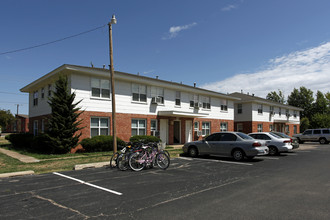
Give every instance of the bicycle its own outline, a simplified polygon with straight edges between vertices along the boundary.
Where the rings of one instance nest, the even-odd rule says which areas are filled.
[[[118,169],[122,170],[123,171],[127,170],[129,167],[129,161],[128,163],[131,154],[139,151],[143,151],[141,149],[142,143],[137,143],[131,144],[130,142],[127,147],[121,150],[121,155],[120,153],[117,159],[117,165]]]
[[[163,152],[158,152],[157,148],[154,146],[144,145],[142,148],[143,150],[132,154],[129,159],[129,165],[132,170],[136,171],[140,171],[146,167],[153,167],[154,163],[160,168],[164,170],[168,168],[170,164],[170,158]]]

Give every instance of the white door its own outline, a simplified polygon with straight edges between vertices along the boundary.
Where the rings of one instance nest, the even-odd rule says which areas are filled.
[[[186,128],[185,126],[186,131],[185,135],[186,139],[186,142],[191,142],[192,140],[192,121],[186,121]]]
[[[160,119],[160,138],[164,144],[164,142],[168,143],[168,120],[166,119]]]

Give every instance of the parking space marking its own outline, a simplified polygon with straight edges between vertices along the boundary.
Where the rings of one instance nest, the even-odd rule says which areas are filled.
[[[262,159],[268,159],[273,160],[277,160],[280,158],[274,157],[265,157],[259,156],[255,158]]]
[[[231,161],[227,161],[212,159],[195,158],[191,158],[179,157],[180,159],[192,161],[194,160],[201,161],[215,162],[222,163],[234,164],[243,165],[251,166],[254,164],[247,163],[237,162]]]
[[[66,175],[60,174],[62,173],[53,172],[53,174],[66,178],[73,180],[86,185],[99,189],[112,193],[118,195],[122,195],[122,193],[112,190],[102,187],[86,182],[72,177]]]
[[[304,150],[300,150],[297,152],[301,152],[306,153],[304,152],[310,153],[311,151]]]

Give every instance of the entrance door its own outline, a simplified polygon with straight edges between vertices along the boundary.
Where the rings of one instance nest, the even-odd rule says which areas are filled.
[[[186,139],[185,141],[187,142],[191,142],[192,140],[192,121],[186,121],[186,125],[185,130],[186,131],[185,135]]]
[[[160,139],[161,139],[163,143],[169,143],[168,140],[168,120],[166,119],[160,119]]]
[[[174,138],[173,142],[174,144],[178,144],[181,143],[181,140],[180,136],[181,138],[180,132],[181,134],[180,129],[181,131],[180,126],[181,128],[180,124],[180,121],[174,121],[174,135],[173,139]]]

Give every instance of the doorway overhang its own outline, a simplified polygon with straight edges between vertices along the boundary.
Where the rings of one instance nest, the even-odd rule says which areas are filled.
[[[210,114],[204,113],[194,113],[190,112],[174,111],[158,111],[158,115],[160,116],[164,116],[179,117],[197,118],[204,117],[208,116]]]

